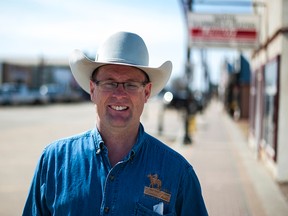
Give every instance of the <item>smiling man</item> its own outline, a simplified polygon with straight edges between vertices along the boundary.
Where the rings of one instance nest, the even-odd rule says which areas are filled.
[[[92,78],[90,82],[90,91],[91,99],[96,105],[97,112],[98,116],[96,120],[98,130],[102,137],[105,144],[109,151],[108,155],[111,165],[113,166],[126,156],[136,142],[139,127],[140,117],[144,107],[144,103],[146,103],[150,95],[151,89],[151,84],[143,71],[135,67],[120,65],[112,65],[108,64],[97,68],[92,75]]]
[[[146,133],[140,121],[144,106],[148,99],[158,94],[166,84],[172,71],[172,62],[166,61],[158,68],[149,67],[149,57],[147,48],[142,38],[133,33],[125,32],[118,32],[110,37],[97,52],[95,61],[90,61],[80,50],[75,50],[70,59],[71,70],[76,80],[81,87],[90,94],[91,100],[96,106],[96,127],[81,134],[55,141],[45,148],[38,163],[27,200],[24,209],[23,215],[112,215],[118,216],[137,215],[208,215],[202,195],[199,181],[191,165],[179,154],[160,141]]]

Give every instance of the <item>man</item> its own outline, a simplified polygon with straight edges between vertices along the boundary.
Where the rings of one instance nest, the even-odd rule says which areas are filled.
[[[45,148],[38,163],[24,210],[23,215],[118,215],[207,215],[206,208],[202,197],[200,185],[192,166],[180,155],[161,142],[145,132],[140,120],[144,105],[150,97],[157,95],[168,81],[172,70],[172,64],[169,60],[157,68],[148,67],[149,58],[146,46],[142,38],[135,34],[127,32],[118,32],[110,37],[99,50],[94,61],[89,60],[77,49],[70,58],[70,67],[76,80],[82,88],[90,94],[91,100],[96,106],[96,128],[81,134],[56,141]]]

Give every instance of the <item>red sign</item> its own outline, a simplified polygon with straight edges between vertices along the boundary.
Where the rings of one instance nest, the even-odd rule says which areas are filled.
[[[250,48],[254,48],[258,46],[258,39],[259,35],[258,30],[258,18],[254,16],[248,15],[243,16],[235,15],[223,15],[191,14],[189,18],[189,28],[190,42],[191,46],[201,46],[199,47],[208,46],[227,47]]]
[[[233,30],[213,29],[209,29],[208,31],[204,29],[198,28],[195,28],[191,29],[191,34],[192,38],[202,38],[207,40],[211,39],[212,40],[216,40],[214,39],[221,40],[233,39],[242,40],[240,39],[247,40],[253,40],[257,39],[257,32],[254,30],[247,30],[249,29],[243,30]]]

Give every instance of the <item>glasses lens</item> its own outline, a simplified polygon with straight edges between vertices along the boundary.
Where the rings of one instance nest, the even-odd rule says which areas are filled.
[[[105,81],[101,84],[100,82],[100,87],[105,90],[113,90],[117,88],[118,84],[116,82],[106,81]]]
[[[143,85],[142,83],[136,82],[128,82],[124,83],[125,90],[130,91],[138,91]]]
[[[143,87],[147,84],[146,83],[138,82],[117,82],[108,80],[106,81],[95,81],[95,84],[103,91],[114,91],[118,86],[119,85],[123,85],[124,88],[127,92],[132,93],[138,92]]]

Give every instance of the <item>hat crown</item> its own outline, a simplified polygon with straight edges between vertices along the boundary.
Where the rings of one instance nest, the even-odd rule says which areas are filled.
[[[99,50],[96,56],[95,61],[111,63],[129,64],[133,65],[144,66],[149,66],[149,57],[148,50],[142,38],[136,34],[128,32],[119,32],[114,34],[107,39],[102,45]]]

